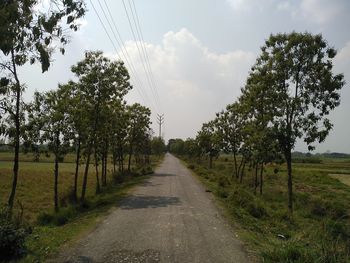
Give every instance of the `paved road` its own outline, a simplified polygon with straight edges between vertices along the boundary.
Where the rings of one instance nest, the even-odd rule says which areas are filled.
[[[250,262],[241,244],[236,238],[231,228],[220,215],[209,195],[191,174],[189,170],[182,165],[178,159],[168,153],[162,164],[148,181],[134,190],[131,195],[123,200],[120,207],[114,211],[92,232],[74,247],[66,250],[56,258],[57,262],[184,262],[216,262]]]

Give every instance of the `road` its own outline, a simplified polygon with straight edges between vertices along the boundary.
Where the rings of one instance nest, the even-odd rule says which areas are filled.
[[[154,175],[142,185],[138,186],[130,195],[121,202],[120,206],[108,215],[97,228],[71,248],[67,248],[54,260],[58,262],[189,262],[242,262],[246,263],[250,261],[240,241],[236,238],[233,230],[221,216],[210,195],[191,173],[178,159],[167,153],[163,162]]]

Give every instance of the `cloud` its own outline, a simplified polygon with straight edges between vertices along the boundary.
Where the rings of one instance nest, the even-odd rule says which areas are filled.
[[[342,1],[337,0],[333,1],[325,0],[302,0],[300,6],[301,13],[304,17],[306,19],[318,24],[324,24],[334,19],[335,18],[341,13],[342,9]]]
[[[184,28],[177,32],[169,31],[163,37],[162,44],[159,45],[145,44],[154,76],[158,85],[158,90],[159,96],[162,100],[162,110],[165,114],[165,138],[180,137],[185,138],[190,136],[194,136],[196,131],[200,128],[202,123],[208,121],[214,117],[214,114],[224,108],[228,103],[232,103],[239,95],[241,86],[243,85],[251,66],[254,62],[255,57],[254,53],[238,50],[225,53],[217,53],[210,50],[188,30]],[[125,46],[136,69],[140,78],[146,82],[146,78],[136,44],[135,42],[127,42]],[[137,92],[133,91],[128,98],[131,102],[139,100]],[[149,97],[154,97],[149,87],[144,87],[147,91]],[[132,78],[136,89],[140,88],[134,78]],[[152,103],[146,100],[146,105]]]
[[[339,67],[340,67],[345,64],[349,64],[350,58],[350,41],[348,41],[344,47],[338,51],[338,53],[335,58],[335,64]],[[345,70],[345,67],[342,68]]]
[[[233,10],[237,12],[248,11],[246,10],[264,12],[268,13],[268,10],[276,9],[282,12],[288,12],[293,19],[301,19],[315,24],[322,25],[327,23],[335,19],[344,9],[344,0],[336,0],[332,1],[326,0],[301,0],[295,1],[287,0],[283,1],[277,0],[226,0]]]

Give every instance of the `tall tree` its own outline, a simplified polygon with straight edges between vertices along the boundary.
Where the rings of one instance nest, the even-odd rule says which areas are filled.
[[[242,136],[243,126],[245,121],[243,117],[242,110],[239,103],[237,102],[227,106],[225,111],[218,113],[215,120],[214,119],[214,124],[216,127],[219,138],[221,144],[221,148],[227,153],[233,154],[234,166],[234,173],[236,178],[238,178],[240,173],[240,169],[245,158],[241,158],[240,166],[238,163],[237,156],[240,150],[243,141]]]
[[[298,33],[294,32],[289,34],[283,34],[271,35],[262,48],[262,52],[253,68],[252,72],[258,74],[261,82],[269,82],[269,89],[273,89],[271,100],[275,108],[273,118],[271,123],[275,130],[278,141],[287,163],[288,177],[288,208],[292,214],[293,208],[293,198],[292,165],[291,152],[298,138],[303,138],[310,150],[314,149],[314,142],[322,143],[333,126],[327,116],[340,102],[340,98],[339,91],[344,84],[343,74],[334,75],[332,71],[333,65],[333,59],[336,55],[336,51],[328,45],[321,35],[313,35],[309,33]]]
[[[197,137],[197,141],[198,139],[199,146],[202,150],[209,158],[209,168],[212,168],[213,160],[213,158],[217,157],[219,155],[221,148],[221,143],[220,136],[213,120],[209,122],[202,125],[202,129],[198,132]]]
[[[68,121],[69,115],[67,111],[67,104],[70,85],[60,85],[57,91],[50,91],[44,94],[36,92],[34,95],[34,102],[30,105],[28,113],[28,122],[30,133],[33,135],[31,139],[33,143],[48,143],[48,150],[54,154],[54,207],[56,212],[59,210],[58,197],[59,161],[60,163],[67,152],[69,148],[70,133],[68,125]]]
[[[106,126],[106,122],[102,123],[102,114],[106,113],[105,109],[115,101],[121,101],[128,91],[132,88],[129,82],[129,74],[122,61],[112,61],[103,55],[103,53],[99,51],[90,51],[85,53],[85,58],[72,67],[72,71],[79,78],[78,85],[79,91],[82,97],[83,102],[85,106],[85,113],[88,118],[87,132],[88,134],[86,150],[86,161],[83,179],[83,184],[82,188],[81,201],[84,202],[85,197],[90,160],[93,148],[95,151],[95,159],[97,159],[98,136],[102,127]],[[96,190],[99,191],[99,181],[98,172],[96,169],[96,174],[97,186]]]
[[[136,103],[128,107],[129,118],[128,137],[128,144],[129,148],[128,153],[129,153],[128,166],[128,171],[132,170],[131,169],[131,163],[132,157],[137,149],[141,145],[142,145],[144,141],[148,136],[149,127],[151,123],[150,119],[151,111],[147,108],[137,103]]]
[[[21,135],[21,130],[22,94],[25,86],[22,85],[18,74],[18,67],[22,66],[28,62],[32,64],[38,61],[40,64],[43,72],[47,71],[50,65],[50,59],[55,48],[59,47],[62,54],[64,53],[64,47],[69,40],[65,34],[67,28],[74,30],[78,30],[77,19],[83,16],[85,12],[85,3],[81,0],[67,0],[49,1],[49,7],[40,7],[41,1],[37,0],[19,1],[9,0],[11,1],[1,1],[0,6],[0,36],[1,34],[0,48],[3,57],[3,61],[0,65],[3,70],[1,78],[2,87],[7,87],[7,93],[0,92],[0,96],[5,95],[9,103],[13,106],[3,108],[13,119],[14,125],[13,142],[15,151],[14,155],[13,180],[11,192],[7,203],[12,211],[17,184],[19,165],[19,150]],[[61,21],[66,18],[65,23]]]

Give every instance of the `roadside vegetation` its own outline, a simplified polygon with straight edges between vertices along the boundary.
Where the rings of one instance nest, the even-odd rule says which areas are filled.
[[[349,241],[350,231],[348,219],[349,213],[350,188],[328,174],[349,174],[349,159],[338,162],[320,156],[291,154],[297,141],[304,141],[310,151],[325,140],[333,126],[327,117],[340,103],[340,90],[345,84],[342,74],[332,74],[333,60],[337,52],[319,35],[293,32],[289,34],[270,35],[261,49],[261,53],[254,64],[238,99],[216,115],[215,119],[203,124],[196,137],[185,140],[171,139],[168,144],[168,150],[187,161],[188,165],[223,202],[230,213],[243,227],[245,237],[253,247],[257,249],[264,262],[350,262],[350,250]]]
[[[350,256],[350,225],[349,221],[350,209],[350,186],[342,183],[329,174],[345,175],[350,178],[350,157],[343,159],[322,158],[322,163],[293,163],[295,188],[294,202],[295,206],[292,218],[285,206],[287,200],[287,190],[285,184],[287,177],[286,164],[277,165],[272,163],[265,166],[264,171],[265,182],[263,194],[255,193],[255,169],[248,167],[245,171],[245,176],[241,183],[233,177],[233,155],[223,155],[215,159],[212,168],[209,168],[208,159],[204,157],[200,160],[181,155],[181,157],[204,184],[220,201],[232,222],[238,229],[240,236],[258,256],[265,262],[349,262]]]
[[[27,254],[26,261],[42,261],[46,256],[89,226],[99,214],[115,204],[126,190],[152,172],[154,167],[161,158],[164,151],[164,142],[162,138],[155,138],[151,129],[151,109],[136,103],[129,106],[124,98],[132,88],[128,71],[122,60],[112,60],[99,51],[85,51],[83,59],[70,68],[75,76],[74,80],[59,84],[46,92],[35,92],[33,99],[29,104],[22,99],[27,85],[21,81],[18,70],[21,66],[36,63],[40,65],[43,72],[49,70],[54,52],[58,51],[64,55],[70,32],[79,30],[79,19],[84,16],[86,9],[85,2],[81,0],[40,2],[42,1],[5,1],[0,4],[0,48],[1,52],[0,75],[0,248],[0,260],[19,258]]]

